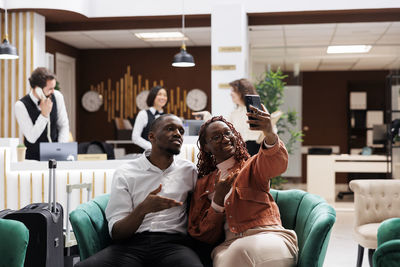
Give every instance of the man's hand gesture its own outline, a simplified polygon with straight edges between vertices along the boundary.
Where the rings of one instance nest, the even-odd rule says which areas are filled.
[[[145,200],[141,204],[146,214],[152,212],[156,212],[174,207],[183,205],[183,203],[175,200],[157,195],[161,190],[162,189],[162,185],[160,184],[158,188],[153,191],[149,193]]]

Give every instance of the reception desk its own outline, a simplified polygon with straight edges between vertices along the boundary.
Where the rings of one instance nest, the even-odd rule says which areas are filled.
[[[328,203],[335,203],[335,173],[339,172],[346,173],[385,173],[390,171],[390,163],[388,163],[386,156],[380,155],[372,155],[368,156],[358,155],[307,155],[307,192],[319,195],[324,198]]]
[[[0,147],[0,210],[7,209],[19,209],[31,203],[44,202],[48,202],[48,179],[49,175],[48,162],[33,161],[27,160],[23,162],[13,162],[11,157],[12,147]],[[91,197],[110,192],[113,175],[116,168],[130,160],[108,160],[106,161],[63,161],[57,162],[56,177],[56,201],[60,203],[66,209],[67,198],[66,187],[67,184],[92,183],[93,187]],[[184,158],[196,163],[198,150],[196,146],[192,144],[184,144],[181,149],[181,153],[177,157]],[[86,201],[86,194],[85,190],[74,190],[71,195],[71,210],[75,209],[78,204]],[[65,221],[68,216],[64,216]]]

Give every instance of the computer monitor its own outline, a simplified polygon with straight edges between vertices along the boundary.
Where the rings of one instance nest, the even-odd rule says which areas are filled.
[[[187,125],[189,130],[188,133],[188,135],[193,136],[197,136],[200,130],[201,125],[205,122],[202,120],[185,120],[184,123],[185,127]]]
[[[387,142],[388,136],[387,129],[387,125],[385,124],[380,124],[378,125],[373,125],[373,144],[386,144]]]
[[[40,143],[39,151],[40,155],[40,161],[46,161],[50,159],[54,159],[58,161],[77,160],[78,148],[77,142],[61,143],[54,143],[42,142],[44,143]]]

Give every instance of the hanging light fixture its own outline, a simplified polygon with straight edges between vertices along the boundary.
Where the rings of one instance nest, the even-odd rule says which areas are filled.
[[[173,61],[172,66],[177,67],[191,67],[195,66],[194,58],[191,54],[187,53],[186,49],[185,40],[185,36],[183,36],[182,40],[182,44],[180,52],[175,55]],[[184,35],[185,18],[184,17],[184,0],[182,0],[182,34]]]
[[[7,33],[8,23],[7,8],[5,8],[5,32],[3,41],[1,45],[0,46],[0,59],[15,59],[19,58],[16,47],[10,44],[8,40],[8,31]]]

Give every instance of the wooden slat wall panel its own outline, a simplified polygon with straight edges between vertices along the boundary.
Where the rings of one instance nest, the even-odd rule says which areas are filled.
[[[148,79],[144,79],[144,86],[142,86],[142,75],[138,73],[136,80],[131,73],[131,67],[129,64],[126,69],[126,73],[121,74],[121,78],[116,81],[113,89],[111,85],[113,83],[109,77],[107,80],[107,90],[104,90],[104,85],[105,81],[100,81],[100,83],[90,85],[89,89],[97,91],[103,96],[103,110],[107,116],[107,121],[110,123],[116,116],[120,119],[134,118],[139,111],[140,111],[136,103],[136,96],[141,92],[145,90],[150,90],[150,83],[153,86],[159,85],[164,86],[164,80],[155,80],[151,81]],[[175,89],[171,88],[166,88],[169,93],[169,100],[167,105],[165,108],[165,112],[169,113],[171,112],[180,117],[189,119],[191,116],[191,112],[186,104],[187,93],[187,89],[182,89],[179,85]]]
[[[21,137],[22,135],[15,117],[14,106],[16,101],[29,92],[29,85],[28,78],[31,72],[34,68],[35,34],[35,12],[8,12],[8,39],[12,45],[16,46],[19,58],[15,60],[0,60],[0,138],[9,137]],[[1,21],[0,33],[2,40],[5,33],[5,18],[4,13],[0,13]]]

